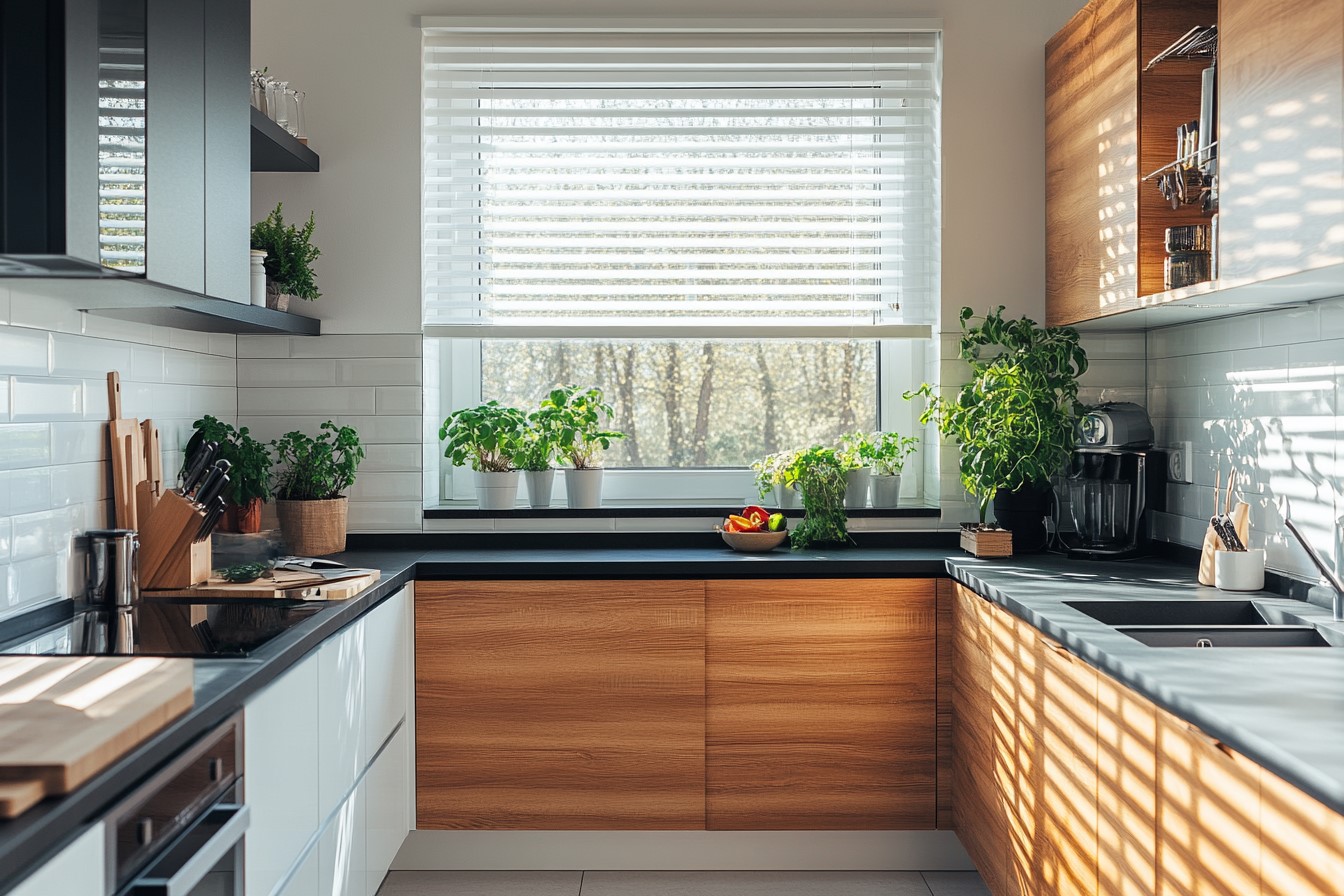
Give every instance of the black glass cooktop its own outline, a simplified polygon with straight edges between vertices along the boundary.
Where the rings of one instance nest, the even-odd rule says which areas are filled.
[[[216,602],[156,598],[128,608],[78,610],[73,615],[0,642],[0,655],[143,655],[189,657],[245,657],[291,627],[320,611],[325,604],[312,602],[232,599]]]

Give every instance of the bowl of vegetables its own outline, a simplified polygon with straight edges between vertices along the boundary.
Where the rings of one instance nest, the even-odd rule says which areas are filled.
[[[727,545],[734,550],[742,552],[767,552],[779,547],[788,538],[787,521],[783,513],[771,513],[764,508],[756,505],[747,506],[740,514],[731,514],[716,528]]]

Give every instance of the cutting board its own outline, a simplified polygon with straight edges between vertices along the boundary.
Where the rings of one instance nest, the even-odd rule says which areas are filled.
[[[185,597],[214,600],[226,598],[272,598],[313,601],[326,600],[331,601],[349,599],[380,580],[381,573],[377,570],[351,568],[349,577],[337,578],[317,576],[310,573],[288,570],[274,570],[271,578],[262,578],[250,583],[240,584],[229,583],[213,575],[205,584],[179,589],[156,590],[141,592],[146,597]]]
[[[13,818],[47,795],[67,794],[193,706],[193,660],[175,658],[47,657],[0,657],[0,817]]]

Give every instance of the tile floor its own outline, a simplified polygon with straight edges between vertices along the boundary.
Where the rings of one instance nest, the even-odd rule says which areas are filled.
[[[377,896],[989,896],[976,872],[635,872],[617,871],[561,872],[483,872],[393,871],[385,880]]]

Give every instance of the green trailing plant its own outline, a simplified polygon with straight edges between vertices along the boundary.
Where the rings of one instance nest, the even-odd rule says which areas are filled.
[[[322,252],[310,242],[316,225],[313,212],[302,227],[285,224],[282,212],[282,203],[278,203],[275,209],[265,218],[251,226],[251,248],[268,252],[264,264],[267,275],[281,291],[305,300],[316,300],[322,295],[317,286],[312,265]]]
[[[797,452],[787,476],[797,483],[805,513],[804,518],[790,533],[791,548],[795,550],[805,549],[818,544],[843,544],[849,540],[844,500],[846,485],[846,468],[834,448],[815,446]]]
[[[566,384],[553,389],[542,401],[536,415],[539,426],[554,434],[558,456],[563,457],[577,470],[600,468],[600,452],[609,448],[613,442],[626,437],[624,432],[603,428],[614,415],[613,407],[605,402],[602,390],[596,386],[584,388]]]
[[[274,492],[278,500],[324,500],[338,498],[355,480],[358,466],[365,453],[356,430],[348,426],[338,427],[330,420],[323,423],[316,438],[294,430],[272,442],[278,470]]]
[[[480,405],[455,411],[444,421],[439,430],[440,440],[445,442],[444,455],[457,466],[469,465],[473,470],[480,472],[508,472],[519,468],[515,460],[523,450],[525,435],[528,424],[526,415],[519,409],[491,400]]]
[[[905,461],[918,448],[919,438],[905,436],[893,431],[884,431],[864,436],[860,451],[864,464],[870,467],[875,475],[898,475],[902,473]]]
[[[1064,327],[1041,327],[1025,316],[1016,320],[1003,319],[1001,305],[976,322],[972,308],[961,309],[960,357],[970,365],[971,377],[952,399],[941,397],[928,382],[905,397],[921,396],[927,401],[920,422],[935,422],[942,434],[960,444],[960,479],[964,488],[979,500],[979,523],[984,526],[989,504],[999,491],[1013,491],[1027,487],[1047,488],[1050,479],[1065,463],[1075,447],[1077,421],[1085,409],[1078,401],[1078,379],[1089,366],[1076,329]]]
[[[234,504],[241,506],[253,499],[267,500],[270,496],[271,457],[266,445],[252,437],[248,427],[237,428],[210,415],[206,415],[192,423],[195,432],[187,444],[187,449],[184,453],[183,473],[187,462],[198,445],[208,441],[216,442],[219,446],[218,458],[228,461],[231,466],[229,472],[230,482],[225,497]]]

